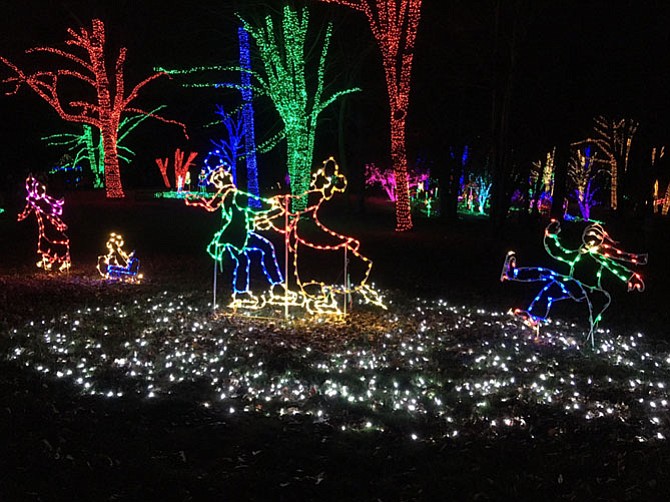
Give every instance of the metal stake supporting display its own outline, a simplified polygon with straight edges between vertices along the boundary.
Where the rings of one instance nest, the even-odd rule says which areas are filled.
[[[285,269],[284,273],[285,275],[285,302],[284,315],[286,319],[288,319],[289,313],[289,210],[288,206],[289,202],[289,198],[287,195],[285,198],[285,206],[284,210],[285,214]]]
[[[215,258],[214,262],[214,266],[213,285],[213,301],[212,306],[213,304],[213,310],[217,308],[216,300],[217,280],[217,264],[218,262]]]

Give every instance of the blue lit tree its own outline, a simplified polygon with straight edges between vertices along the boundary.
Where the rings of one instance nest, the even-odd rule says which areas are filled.
[[[477,198],[477,202],[478,210],[480,214],[484,214],[488,202],[490,198],[491,191],[492,185],[492,176],[488,172],[477,176],[476,183],[478,187]]]
[[[249,34],[244,27],[239,27],[238,33],[240,56],[241,82],[240,90],[243,101],[243,106],[242,110],[244,130],[244,150],[246,166],[247,182],[247,190],[251,195],[248,200],[250,207],[260,208],[259,196],[258,171],[257,164],[255,130],[255,124],[253,104],[253,89],[251,85],[251,64],[250,43]]]
[[[608,173],[605,169],[596,167],[601,163],[596,159],[596,154],[591,155],[591,147],[588,146],[583,149],[577,148],[569,162],[568,171],[568,177],[573,189],[572,193],[574,198],[577,202],[581,215],[584,220],[590,220],[590,209],[597,204],[596,195],[599,189],[598,184],[598,179]]]
[[[228,166],[233,179],[233,183],[237,186],[237,166],[239,157],[244,145],[244,122],[242,118],[242,113],[239,111],[233,116],[227,113],[222,106],[217,105],[217,113],[221,118],[221,122],[225,128],[226,134],[224,138],[211,141],[215,149],[209,153],[205,160],[205,164],[209,172],[217,169],[219,165],[223,164]]]

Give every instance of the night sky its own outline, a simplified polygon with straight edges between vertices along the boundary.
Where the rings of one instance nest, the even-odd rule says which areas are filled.
[[[408,133],[409,160],[422,155],[437,164],[450,147],[468,144],[485,153],[491,132],[491,100],[495,68],[509,68],[509,55],[514,54],[510,145],[518,162],[540,157],[553,146],[580,139],[588,134],[594,114],[637,118],[645,144],[665,144],[670,130],[670,82],[667,56],[670,52],[670,1],[564,0],[502,1],[498,53],[502,59],[494,61],[496,0],[425,0],[417,42]],[[23,68],[39,59],[22,53],[25,48],[42,45],[63,46],[67,28],[89,25],[91,17],[100,17],[107,25],[111,45],[128,47],[127,81],[132,84],[149,75],[154,67],[178,68],[214,64],[234,64],[237,55],[235,11],[252,20],[281,7],[285,1],[230,1],[124,0],[102,1],[80,0],[4,0],[0,26],[0,53]],[[359,85],[364,91],[347,99],[345,128],[349,164],[360,166],[367,162],[388,163],[386,98],[380,59],[363,16],[340,7],[310,3],[314,34],[331,18],[335,24],[329,74],[333,89]],[[192,138],[187,142],[176,128],[147,120],[128,144],[138,152],[132,167],[123,169],[124,179],[141,186],[160,182],[154,158],[173,154],[175,148],[203,151],[216,133],[201,126],[214,119],[215,103],[233,107],[239,102],[234,91],[186,89],[175,79],[150,85],[139,101],[145,108],[166,103],[165,116],[186,122]],[[63,152],[43,146],[40,136],[73,130],[39,99],[24,88],[17,96],[0,96],[2,155],[0,159],[0,177],[13,183],[28,171],[47,170]],[[317,158],[337,152],[338,104],[326,112],[317,135]],[[279,129],[270,101],[260,99],[256,106],[259,140]],[[277,178],[281,151],[260,161],[266,184]],[[509,49],[513,31],[516,39],[514,51]]]

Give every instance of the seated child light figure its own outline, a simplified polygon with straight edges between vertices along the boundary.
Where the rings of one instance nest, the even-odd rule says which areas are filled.
[[[500,279],[521,282],[538,282],[544,285],[525,310],[517,309],[513,312],[530,326],[538,330],[540,323],[547,320],[553,304],[567,299],[586,304],[589,312],[589,330],[587,338],[594,344],[594,333],[604,313],[611,303],[611,295],[603,288],[602,277],[604,270],[609,271],[613,277],[627,283],[628,292],[635,291],[642,292],[645,288],[641,275],[625,265],[646,265],[648,255],[629,253],[618,249],[609,235],[600,224],[594,223],[587,226],[582,234],[582,244],[576,249],[566,248],[558,238],[561,230],[559,221],[552,220],[545,230],[544,237],[544,247],[548,254],[554,259],[567,265],[569,270],[564,274],[542,267],[517,267],[515,254],[512,250],[507,254]],[[583,268],[587,270],[585,274],[579,272]]]
[[[144,276],[139,273],[140,262],[135,256],[135,250],[128,254],[123,248],[125,243],[122,236],[112,231],[106,243],[107,254],[98,257],[97,270],[103,278],[132,282],[140,282]]]
[[[41,257],[36,266],[46,271],[56,269],[60,271],[68,271],[71,265],[69,249],[69,239],[65,232],[68,228],[61,218],[64,203],[64,199],[55,199],[46,193],[46,187],[30,175],[26,180],[25,185],[27,193],[26,200],[26,206],[17,218],[19,222],[25,219],[34,212],[38,226],[38,235],[37,254]]]

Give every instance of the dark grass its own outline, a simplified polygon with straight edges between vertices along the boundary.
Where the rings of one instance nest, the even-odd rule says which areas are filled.
[[[245,414],[230,415],[216,405],[206,410],[191,398],[201,392],[196,381],[175,395],[155,400],[127,397],[112,400],[81,395],[78,388],[6,362],[0,363],[0,500],[512,500],[668,500],[670,453],[665,442],[636,442],[624,423],[570,421],[538,406],[532,432],[495,436],[475,433],[456,439],[410,441],[409,429],[421,430],[422,422],[401,419],[384,432],[339,431],[338,425],[297,415],[284,419]],[[108,304],[130,294],[150,295],[162,291],[203,291],[211,287],[211,262],[203,250],[217,226],[217,217],[172,201],[154,201],[140,193],[126,201],[105,201],[87,194],[68,198],[65,217],[72,240],[73,271],[67,280],[49,280],[33,269],[35,222],[13,223],[10,211],[0,216],[0,300],[2,307],[0,349],[7,350],[9,330],[32,318],[47,317],[69,309]],[[541,246],[543,222],[511,222],[504,232],[491,231],[486,221],[470,217],[449,225],[419,219],[413,233],[395,234],[391,207],[373,200],[365,214],[347,212],[344,203],[324,219],[334,228],[362,239],[362,251],[374,260],[373,280],[379,287],[407,296],[440,297],[455,303],[507,310],[533,294],[521,285],[498,282],[503,256],[512,248],[526,264],[551,264]],[[643,295],[625,293],[621,284],[611,284],[615,302],[603,325],[624,332],[641,331],[660,343],[666,341],[669,298],[665,291],[670,272],[670,227],[660,219],[645,223],[611,221],[610,231],[628,251],[650,251],[650,264],[643,270],[648,288]],[[97,280],[94,266],[109,231],[122,231],[129,246],[136,248],[148,281],[137,288],[103,285]],[[584,323],[575,306],[566,305],[559,314]]]

